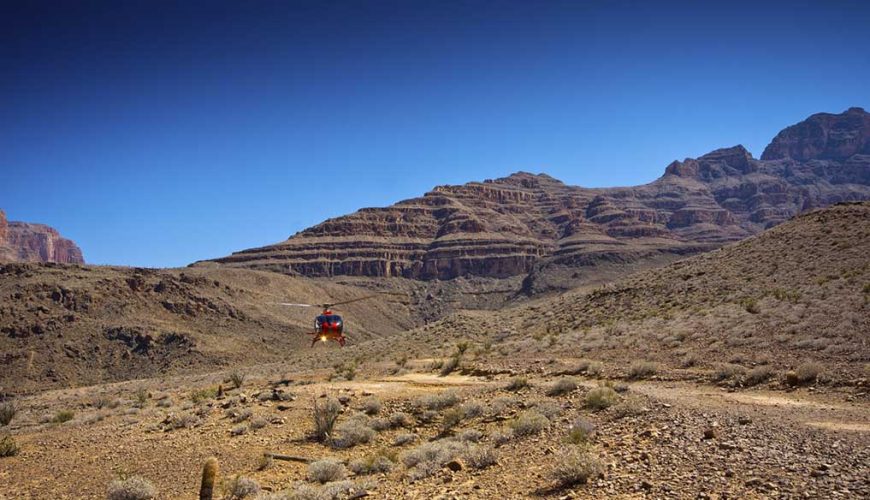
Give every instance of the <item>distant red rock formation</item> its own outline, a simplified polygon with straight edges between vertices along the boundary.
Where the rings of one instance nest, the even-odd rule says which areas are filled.
[[[406,200],[384,208],[368,208],[318,224],[274,245],[241,251],[213,261],[225,265],[316,277],[338,275],[409,278],[426,280],[473,276],[500,278],[527,274],[534,278],[551,267],[572,268],[595,266],[600,263],[619,265],[659,256],[680,256],[710,249],[751,236],[807,210],[840,202],[870,199],[870,114],[854,107],[841,115],[819,114],[781,132],[764,152],[763,160],[757,160],[742,146],[720,149],[698,158],[672,162],[662,177],[644,186],[592,189],[566,185],[551,177],[520,172],[505,178],[456,186],[439,186],[422,197]]]
[[[84,263],[82,252],[76,244],[68,239],[61,237],[57,230],[46,225],[20,222],[9,222],[4,212],[0,209],[0,261],[29,262]]]

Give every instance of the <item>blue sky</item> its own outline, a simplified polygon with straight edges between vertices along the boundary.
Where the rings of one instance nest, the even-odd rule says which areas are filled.
[[[0,17],[0,203],[10,219],[48,223],[79,243],[90,263],[172,267],[278,241],[323,219],[420,195],[434,186],[500,177],[519,170],[547,173],[568,183],[592,187],[646,183],[660,176],[668,162],[743,143],[757,157],[777,131],[818,111],[841,112],[854,105],[870,109],[870,9],[864,1],[799,2],[455,1],[118,1],[34,1],[2,2]]]

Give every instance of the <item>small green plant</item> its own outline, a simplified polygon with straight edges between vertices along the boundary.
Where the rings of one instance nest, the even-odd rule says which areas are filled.
[[[191,392],[190,397],[191,401],[195,404],[199,404],[210,399],[213,399],[217,396],[218,392],[217,388],[205,388]]]
[[[605,386],[600,386],[590,390],[586,395],[584,403],[586,407],[594,411],[598,411],[603,410],[612,406],[618,401],[619,397],[617,393],[611,387]]]
[[[51,420],[51,423],[59,424],[67,422],[71,420],[75,417],[75,413],[70,410],[61,410],[56,413]]]
[[[147,402],[150,397],[150,395],[147,389],[142,386],[135,391],[134,396],[134,406],[138,408],[144,408],[147,404]]]
[[[237,371],[233,371],[229,376],[229,381],[235,389],[239,389],[243,384],[246,377],[244,373]]]
[[[458,408],[454,408],[445,412],[443,416],[441,434],[446,434],[450,432],[454,428],[462,422],[463,418],[463,412]]]
[[[20,448],[12,437],[11,435],[3,435],[0,439],[0,458],[7,457],[15,456],[20,452]]]
[[[568,443],[576,445],[585,445],[590,441],[591,437],[595,430],[594,424],[589,420],[579,416],[572,424],[567,435],[566,440]]]
[[[509,425],[515,436],[525,436],[538,434],[549,425],[549,421],[545,416],[534,410],[528,410],[519,414]]]
[[[756,314],[760,313],[760,308],[757,299],[753,298],[745,298],[740,301],[740,305],[748,312],[751,314]]]
[[[313,413],[313,418],[315,430],[315,438],[319,441],[324,441],[328,439],[333,432],[334,426],[343,407],[338,400],[332,397],[329,397],[321,402],[314,400]]]

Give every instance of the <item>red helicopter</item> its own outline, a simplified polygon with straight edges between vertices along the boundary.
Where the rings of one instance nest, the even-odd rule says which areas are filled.
[[[344,334],[344,323],[341,317],[332,311],[333,306],[343,305],[369,299],[382,294],[374,294],[345,301],[334,303],[314,304],[292,303],[278,303],[278,305],[301,307],[315,307],[323,309],[321,314],[314,319],[314,331],[309,334],[313,336],[311,347],[314,347],[318,341],[325,342],[332,340],[336,341],[342,347],[346,345],[347,338]]]

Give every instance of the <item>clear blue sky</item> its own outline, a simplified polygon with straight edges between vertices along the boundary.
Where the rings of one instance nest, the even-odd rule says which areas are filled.
[[[870,107],[870,8],[865,1],[708,2],[544,1],[180,1],[5,1],[0,4],[0,205],[11,219],[48,223],[79,243],[89,263],[172,267],[278,241],[326,218],[419,195],[436,185],[499,177],[521,170],[547,173],[568,183],[587,186],[633,185],[657,179],[670,161],[741,143],[757,157],[777,131],[818,111],[841,112],[851,106]]]

